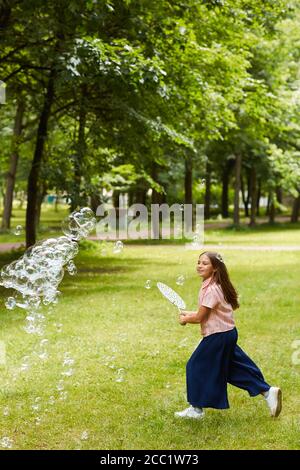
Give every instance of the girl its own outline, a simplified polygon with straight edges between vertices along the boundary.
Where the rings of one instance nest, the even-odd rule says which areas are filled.
[[[196,269],[203,281],[199,296],[198,311],[194,312],[186,311],[181,311],[179,321],[182,326],[188,323],[200,323],[203,339],[198,346],[187,363],[186,371],[187,387],[187,399],[191,406],[181,412],[175,413],[175,417],[200,419],[204,416],[203,408],[207,407],[221,409],[229,408],[227,393],[227,383],[248,391],[250,396],[263,395],[269,408],[272,417],[277,417],[281,410],[281,390],[277,387],[272,387],[266,383],[261,372],[254,362],[249,358],[237,344],[238,336],[233,317],[233,311],[239,307],[237,292],[231,282],[224,262],[220,254],[213,252],[203,252],[199,257],[198,264]]]

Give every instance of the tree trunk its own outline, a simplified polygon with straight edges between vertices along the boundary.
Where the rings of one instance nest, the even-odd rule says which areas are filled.
[[[275,209],[274,198],[274,194],[272,190],[270,193],[269,216],[269,223],[272,224],[274,223],[275,219]]]
[[[236,155],[235,170],[235,184],[234,205],[234,214],[233,221],[235,226],[239,226],[240,222],[239,207],[239,199],[241,183],[240,184],[241,174],[242,159],[241,154],[237,154],[239,155]]]
[[[97,211],[98,206],[100,206],[102,201],[100,195],[98,193],[95,193],[91,194],[91,209],[92,209],[95,214]]]
[[[81,94],[81,98],[79,114],[79,125],[78,138],[77,149],[74,161],[74,187],[72,196],[71,201],[71,210],[74,211],[84,203],[86,202],[82,196],[81,191],[81,183],[83,172],[83,164],[85,156],[86,150],[85,134],[86,120],[86,105],[85,103],[87,91],[86,89],[86,85],[82,85]]]
[[[28,180],[27,193],[26,227],[26,246],[28,247],[36,243],[36,221],[37,213],[36,213],[38,193],[38,187],[41,163],[42,161],[45,141],[47,134],[48,123],[54,98],[55,71],[53,67],[50,74],[42,111],[40,117],[39,122],[34,156]]]
[[[258,182],[257,199],[256,215],[259,216],[260,214],[260,206],[261,190],[261,179],[259,178]]]
[[[137,188],[133,195],[133,199],[134,203],[139,203],[141,204],[146,205],[147,199],[147,190],[144,188]],[[130,201],[129,203],[129,207],[131,205]]]
[[[268,194],[267,205],[265,215],[268,216],[269,216],[270,210],[271,197],[271,193],[269,191]]]
[[[38,228],[40,223],[41,213],[42,204],[46,194],[47,194],[47,189],[46,185],[42,184],[42,186],[38,192],[37,202],[36,215],[36,231]]]
[[[15,119],[13,136],[12,141],[12,152],[10,158],[10,163],[9,170],[7,175],[6,184],[6,189],[4,207],[2,222],[2,229],[9,229],[10,227],[14,193],[15,181],[19,157],[19,150],[20,138],[22,130],[22,121],[25,109],[25,105],[21,96],[17,104],[17,109]]]
[[[59,193],[60,192],[56,191],[55,202],[55,210],[56,214],[58,211],[59,197]]]
[[[151,230],[152,236],[155,240],[162,237],[161,223],[159,221],[158,225],[155,221],[156,219],[156,209],[152,208],[151,209],[151,223],[152,225]],[[161,200],[160,195],[153,187],[151,198],[151,205],[158,204],[160,204]],[[153,160],[152,167],[151,176],[154,181],[158,183],[158,167],[157,163]],[[157,216],[157,221],[158,219],[158,214]]]
[[[158,192],[153,188],[151,198],[151,204],[159,204],[161,200],[160,193]],[[154,181],[158,183],[158,166],[156,162],[155,161],[152,163],[152,167],[151,176]]]
[[[229,177],[228,164],[226,164],[222,174],[222,192],[221,209],[222,217],[224,218],[228,218],[229,214],[229,209],[228,211],[229,204],[228,195],[229,181]]]
[[[279,186],[277,187],[276,188],[276,193],[277,201],[281,204],[282,204],[283,196],[282,192],[282,188]]]
[[[297,223],[298,221],[300,205],[300,194],[298,197],[294,199],[293,204],[291,219],[291,223]]]
[[[249,203],[249,183],[248,181],[247,188],[247,197],[246,199],[244,184],[244,179],[242,174],[241,176],[241,188],[242,198],[244,205],[245,213],[245,217],[249,217],[249,211],[248,207]]]
[[[251,182],[250,186],[251,190],[251,206],[250,221],[249,225],[251,226],[255,226],[256,222],[257,201],[257,183],[256,170],[254,166],[251,169],[251,175],[250,173],[251,178]]]
[[[211,214],[210,208],[211,204],[211,164],[208,160],[206,165],[205,188],[205,192],[204,211],[204,217],[205,219],[209,219]]]
[[[119,206],[119,200],[120,194],[121,194],[119,190],[113,190],[112,200],[113,204],[113,206],[116,210],[118,214]]]

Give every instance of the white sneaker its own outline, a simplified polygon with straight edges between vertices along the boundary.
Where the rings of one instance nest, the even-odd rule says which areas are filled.
[[[196,408],[192,406],[191,406],[180,412],[175,412],[174,415],[176,417],[185,418],[200,419],[204,417],[204,411],[200,408]]]
[[[267,397],[265,397],[265,399],[270,410],[272,418],[273,417],[278,417],[281,411],[282,407],[282,393],[280,388],[276,387],[270,387]]]

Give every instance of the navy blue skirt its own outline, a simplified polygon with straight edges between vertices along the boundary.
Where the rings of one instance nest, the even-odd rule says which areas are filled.
[[[214,334],[204,337],[196,349],[193,353],[186,366],[187,396],[188,402],[194,407],[224,409],[229,408],[227,392],[227,382],[248,392],[250,396],[255,396],[261,393],[269,390],[270,386],[265,381],[263,375],[260,370],[256,365],[243,351],[237,344],[238,334],[236,328],[229,331]]]

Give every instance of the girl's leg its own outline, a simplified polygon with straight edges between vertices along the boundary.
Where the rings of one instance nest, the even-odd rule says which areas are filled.
[[[263,375],[259,368],[257,366],[245,353],[237,344],[233,351],[231,359],[229,363],[228,376],[228,382],[233,385],[242,389],[247,390],[250,396],[255,396],[262,393],[266,392],[270,389],[270,385],[265,382]]]

